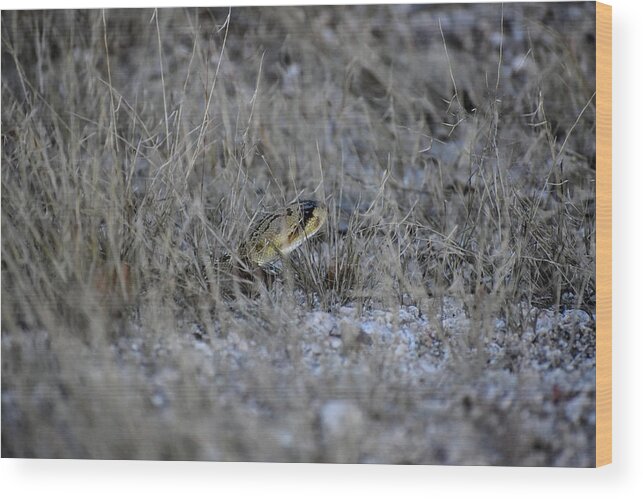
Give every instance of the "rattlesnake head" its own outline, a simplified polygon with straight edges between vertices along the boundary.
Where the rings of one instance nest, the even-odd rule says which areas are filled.
[[[299,200],[262,218],[255,224],[251,228],[248,235],[239,248],[239,254],[241,258],[249,263],[262,267],[268,266],[298,248],[308,239],[316,235],[325,224],[328,216],[327,209],[321,204],[313,200]]]

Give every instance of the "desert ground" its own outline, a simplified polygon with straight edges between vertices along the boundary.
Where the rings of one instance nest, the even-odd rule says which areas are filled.
[[[112,10],[2,11],[2,457],[548,466],[593,466],[595,458],[595,28],[593,3]],[[217,286],[216,261],[238,249],[254,220],[297,199],[315,199],[329,208],[326,228],[283,261],[281,272],[249,293],[226,294]]]

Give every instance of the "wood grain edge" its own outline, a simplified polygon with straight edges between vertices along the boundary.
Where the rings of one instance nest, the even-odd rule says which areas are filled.
[[[596,320],[596,467],[612,463],[612,6],[596,2],[596,133],[596,247],[596,275],[597,287]]]

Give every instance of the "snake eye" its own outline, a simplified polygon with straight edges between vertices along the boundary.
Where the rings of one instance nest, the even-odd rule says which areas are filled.
[[[301,220],[302,224],[306,225],[312,216],[313,218],[314,211],[317,206],[317,202],[310,200],[303,200],[299,201],[299,205],[302,219]]]

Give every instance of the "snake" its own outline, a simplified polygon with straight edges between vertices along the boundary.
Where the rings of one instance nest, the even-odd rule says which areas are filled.
[[[263,217],[250,228],[249,236],[240,244],[239,253],[241,258],[253,264],[263,268],[272,264],[300,247],[305,241],[318,233],[327,221],[328,214],[326,208],[315,200],[300,200]]]
[[[301,247],[304,242],[313,237],[325,226],[328,218],[328,209],[318,201],[303,198],[259,218],[257,222],[251,225],[247,235],[241,242],[234,257],[227,252],[217,260],[215,266],[220,274],[231,274],[247,281],[259,275],[272,274],[278,273],[278,269],[275,264],[294,251]]]

